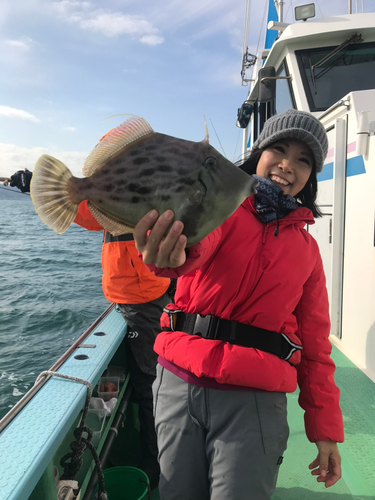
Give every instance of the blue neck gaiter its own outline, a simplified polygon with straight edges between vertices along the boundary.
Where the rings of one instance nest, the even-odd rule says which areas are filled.
[[[256,187],[257,192],[254,197],[255,202],[254,206],[261,221],[266,224],[275,221],[279,222],[279,220],[287,215],[297,208],[298,204],[295,198],[289,195],[284,195],[282,189],[268,179],[259,176],[254,174],[252,177],[259,183]],[[277,231],[276,236],[278,233],[278,226]]]

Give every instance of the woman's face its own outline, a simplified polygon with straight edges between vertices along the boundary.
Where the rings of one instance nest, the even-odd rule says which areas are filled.
[[[285,138],[278,141],[272,144],[265,149],[261,155],[257,165],[256,174],[262,177],[270,180],[275,184],[280,187],[285,195],[295,196],[302,190],[309,178],[314,164],[314,158],[310,148],[301,140]]]

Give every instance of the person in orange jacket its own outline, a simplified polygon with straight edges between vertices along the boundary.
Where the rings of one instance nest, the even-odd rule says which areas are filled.
[[[116,303],[128,326],[128,332],[125,340],[127,347],[127,362],[130,372],[130,380],[133,386],[133,399],[139,406],[139,414],[142,458],[139,467],[146,472],[150,480],[151,488],[157,487],[160,471],[157,458],[158,452],[153,415],[152,392],[152,385],[156,375],[157,356],[153,349],[153,345],[157,335],[160,331],[160,317],[165,306],[173,299],[172,295],[173,285],[169,278],[158,278],[151,273],[139,258],[132,234],[127,234],[114,237],[109,232],[104,231],[102,254],[102,286],[105,297],[111,302]],[[74,223],[89,230],[99,231],[103,229],[92,215],[87,205],[87,200],[80,204]]]

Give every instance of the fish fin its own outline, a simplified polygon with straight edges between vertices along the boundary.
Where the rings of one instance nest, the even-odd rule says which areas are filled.
[[[57,233],[62,234],[69,228],[76,216],[78,209],[78,205],[71,200],[68,188],[70,181],[73,177],[71,171],[60,161],[48,155],[43,155],[36,161],[30,186],[30,194],[36,211],[43,222]]]
[[[116,236],[133,232],[134,226],[129,225],[111,215],[107,214],[96,206],[93,202],[88,201],[88,206],[92,214],[99,224],[110,233],[114,236]]]
[[[152,128],[147,121],[139,117],[133,116],[112,130],[101,139],[87,158],[82,170],[83,175],[87,177],[92,175],[106,163],[108,159],[115,155],[121,150],[130,144],[141,138],[154,133]]]
[[[207,124],[206,118],[204,115],[205,128],[206,134],[204,140],[202,142],[205,144],[209,144],[209,136]]]

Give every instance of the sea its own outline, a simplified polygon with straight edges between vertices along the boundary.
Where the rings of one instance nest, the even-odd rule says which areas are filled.
[[[57,234],[43,223],[36,213],[30,199],[19,196],[20,200],[0,200],[0,411],[0,420],[33,385],[39,373],[50,368],[102,313],[110,304],[103,295],[101,284],[101,252],[103,232],[88,231],[74,224],[62,235]]]

